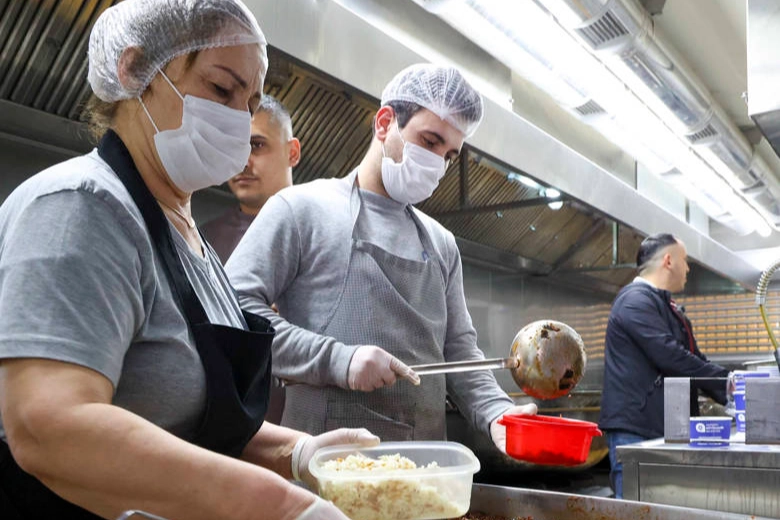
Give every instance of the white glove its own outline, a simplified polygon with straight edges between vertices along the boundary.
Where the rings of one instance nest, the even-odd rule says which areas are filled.
[[[326,501],[319,497],[316,497],[315,501],[295,519],[298,520],[349,520],[349,518],[340,511],[332,502]]]
[[[490,423],[490,431],[491,437],[494,443],[501,452],[506,453],[506,427],[498,423],[498,421],[503,415],[508,414],[533,415],[537,415],[537,407],[535,403],[511,407],[506,410],[493,421]]]
[[[348,370],[348,385],[351,390],[370,391],[394,384],[398,376],[404,378],[416,385],[420,384],[419,376],[410,368],[398,359],[379,347],[370,345],[363,345],[358,348],[353,355]]]
[[[379,438],[364,428],[354,429],[342,428],[314,436],[307,436],[299,439],[294,448],[292,454],[291,469],[294,480],[304,482],[312,489],[317,489],[317,481],[309,471],[309,462],[318,449],[328,446],[347,444],[357,444],[363,446],[374,446],[380,443]]]

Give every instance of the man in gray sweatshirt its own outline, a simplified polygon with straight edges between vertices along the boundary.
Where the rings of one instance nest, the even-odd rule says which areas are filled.
[[[465,139],[475,131],[483,116],[482,98],[456,69],[420,63],[403,70],[386,86],[373,125],[373,140],[359,167],[344,178],[320,180],[290,188],[269,199],[225,266],[243,308],[268,317],[278,333],[274,343],[273,374],[297,384],[288,387],[282,425],[316,433],[353,425],[369,428],[384,440],[428,440],[445,438],[445,395],[449,395],[469,422],[492,439],[498,448],[505,451],[505,429],[495,421],[505,413],[536,413],[535,404],[517,408],[489,371],[418,377],[408,366],[429,363],[483,359],[465,302],[460,255],[451,232],[412,206],[431,196],[450,161],[458,155]],[[273,301],[279,306],[279,316],[269,308]]]

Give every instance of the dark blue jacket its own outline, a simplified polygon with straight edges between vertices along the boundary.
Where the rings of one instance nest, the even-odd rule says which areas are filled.
[[[688,319],[672,310],[670,293],[641,282],[634,282],[621,289],[613,303],[606,331],[604,384],[599,425],[602,430],[624,430],[650,438],[663,437],[664,421],[663,377],[726,377],[728,370],[711,362],[698,350]],[[699,384],[702,390],[722,405],[726,402],[726,381]],[[693,341],[692,352],[687,331],[682,320],[688,323]]]

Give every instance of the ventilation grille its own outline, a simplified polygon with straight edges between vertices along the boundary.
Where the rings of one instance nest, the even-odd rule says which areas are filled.
[[[583,116],[605,113],[605,111],[599,104],[592,100],[590,100],[581,106],[575,107],[576,112]]]
[[[98,16],[117,0],[71,0],[52,1],[0,0],[0,99],[9,101],[77,121],[83,105],[91,92],[87,82],[87,51],[90,31]]]
[[[587,26],[575,30],[594,48],[598,48],[607,43],[628,34],[628,32],[624,25],[615,17],[613,13],[608,12],[594,23]]]
[[[717,137],[719,135],[717,131],[711,125],[707,125],[705,128],[696,133],[687,135],[686,137],[691,144],[695,144],[700,142],[706,139]]]

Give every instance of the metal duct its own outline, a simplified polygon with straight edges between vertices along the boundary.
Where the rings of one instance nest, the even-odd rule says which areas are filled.
[[[583,42],[625,81],[639,92],[646,89],[653,96],[641,96],[656,112],[666,110],[674,116],[675,130],[687,138],[692,148],[713,166],[735,188],[754,200],[765,212],[776,228],[780,227],[780,183],[775,175],[758,155],[739,129],[711,98],[706,88],[674,50],[656,37],[651,16],[636,0],[537,0],[557,18],[559,22]],[[767,42],[777,41],[777,25],[764,24],[767,33],[755,38],[756,43],[768,56],[775,47]],[[780,7],[775,0],[750,0],[751,7],[771,11],[780,17]],[[774,148],[780,150],[780,124],[776,124]],[[777,99],[776,82],[772,94]],[[632,74],[619,74],[628,70]],[[762,128],[768,139],[770,134]],[[750,40],[755,41],[751,30]],[[774,109],[780,109],[779,101]]]

